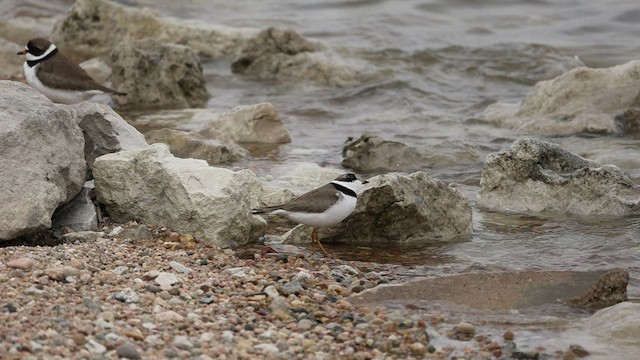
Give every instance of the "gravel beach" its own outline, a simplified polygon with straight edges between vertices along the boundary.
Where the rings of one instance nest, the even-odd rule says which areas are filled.
[[[436,313],[414,306],[397,309],[378,307],[355,307],[344,299],[352,294],[393,280],[393,276],[377,270],[374,264],[345,262],[337,259],[267,253],[237,252],[204,246],[189,235],[182,235],[163,228],[153,229],[134,223],[105,227],[102,233],[71,233],[62,237],[69,242],[51,246],[5,246],[0,253],[0,290],[3,294],[0,306],[0,359],[112,359],[192,358],[196,359],[313,358],[320,359],[449,358],[463,354],[463,358],[492,358],[515,346],[512,332],[494,338],[477,333],[474,324],[463,323],[453,326]],[[434,346],[429,342],[432,336],[455,339],[446,346]]]

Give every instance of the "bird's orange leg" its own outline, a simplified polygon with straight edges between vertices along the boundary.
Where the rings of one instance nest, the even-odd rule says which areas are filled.
[[[315,251],[315,244],[319,245],[319,248],[326,258],[327,257],[329,256],[327,252],[321,243],[318,238],[317,230],[315,227],[312,232],[312,243],[314,244],[313,248]]]

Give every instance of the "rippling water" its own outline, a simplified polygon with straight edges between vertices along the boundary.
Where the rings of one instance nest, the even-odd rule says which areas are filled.
[[[256,152],[253,159],[233,166],[252,168],[259,176],[283,174],[287,167],[273,165],[301,161],[340,168],[342,146],[348,136],[358,137],[366,131],[404,142],[429,146],[442,160],[422,169],[442,180],[456,183],[474,201],[478,188],[482,162],[487,154],[509,145],[517,137],[510,131],[473,120],[489,103],[520,101],[537,81],[550,79],[575,66],[606,67],[636,59],[640,53],[640,3],[636,0],[547,0],[414,0],[392,1],[371,0],[317,1],[313,0],[245,1],[207,1],[131,0],[119,2],[132,6],[149,6],[164,15],[222,25],[258,28],[271,26],[292,28],[308,38],[320,41],[344,57],[365,64],[372,76],[357,85],[349,87],[326,86],[304,82],[290,83],[262,82],[231,74],[229,59],[204,63],[205,72],[212,97],[207,106],[224,112],[234,106],[269,101],[277,107],[293,139],[291,144]],[[475,264],[511,269],[590,270],[631,266],[630,297],[640,299],[640,219],[636,217],[612,219],[579,219],[506,215],[479,211],[474,209],[474,235],[472,241],[417,249],[390,249],[380,257],[370,250],[334,248],[341,256],[361,259],[368,251],[373,261],[397,262],[412,266],[427,263],[422,269],[427,273],[439,264],[462,268]],[[619,165],[637,179],[640,175],[640,140],[612,137],[566,137],[549,139],[595,160]],[[71,1],[10,0],[0,4],[1,18],[23,15],[57,16],[63,13]]]

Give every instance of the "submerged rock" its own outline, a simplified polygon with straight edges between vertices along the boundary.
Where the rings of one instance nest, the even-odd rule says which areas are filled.
[[[432,304],[439,301],[443,301],[450,305],[460,305],[462,309],[468,308],[505,313],[515,310],[532,312],[538,314],[548,311],[552,314],[559,304],[568,302],[576,298],[590,297],[594,288],[600,288],[604,278],[610,277],[617,278],[626,273],[628,280],[628,274],[626,270],[615,269],[607,272],[601,271],[578,272],[560,271],[514,271],[483,273],[468,273],[441,277],[418,279],[399,284],[382,285],[353,295],[348,301],[356,305],[364,303],[368,306],[393,301],[403,304]],[[626,295],[626,284],[616,282],[614,293]],[[623,297],[618,297],[607,304],[612,305],[621,301]],[[596,306],[607,306],[604,302]]]
[[[236,54],[250,38],[256,35],[258,30],[232,28],[190,23],[176,19],[166,18],[156,15],[149,9],[138,9],[124,6],[105,0],[77,0],[64,18],[55,23],[51,36],[56,45],[78,60],[84,60],[98,56],[105,56],[118,45],[124,42],[145,39],[154,39],[162,43],[169,43],[185,45],[195,50],[200,57],[209,58],[216,58]]]
[[[156,143],[161,142],[168,145],[172,154],[181,158],[192,158],[205,160],[210,165],[225,164],[240,160],[249,157],[249,152],[245,149],[232,142],[223,142],[218,140],[205,138],[199,135],[171,129],[151,130],[144,135],[149,143]]]
[[[143,135],[121,117],[112,109],[106,105],[87,102],[83,102],[71,107],[75,110],[78,124],[83,131],[85,139],[85,157],[88,165],[91,167],[96,158],[105,154],[117,152],[123,150],[130,150],[141,149],[149,147]]]
[[[286,81],[301,79],[310,80],[325,84],[340,86],[347,86],[351,84],[360,82],[364,72],[363,66],[357,66],[352,63],[347,63],[342,59],[326,52],[319,52],[321,46],[304,38],[293,30],[284,30],[271,27],[260,32],[257,37],[248,42],[239,55],[232,63],[232,69],[234,73],[250,75],[262,79]]]
[[[114,102],[121,107],[128,108],[186,108],[203,106],[207,101],[209,97],[201,65],[196,54],[188,46],[162,43],[152,39],[144,39],[137,41],[123,43],[114,48],[110,55],[113,73],[112,77],[113,85],[128,95],[114,97]]]
[[[153,144],[149,148],[137,151],[123,151],[102,156],[95,160],[93,171],[98,201],[106,205],[109,216],[116,221],[140,220],[147,224],[162,225],[183,233],[190,233],[200,240],[214,246],[228,247],[233,243],[243,244],[254,238],[264,228],[265,221],[251,215],[250,211],[257,203],[257,198],[262,190],[261,185],[250,170],[234,172],[227,169],[211,167],[203,160],[174,158],[165,144]]]
[[[569,152],[558,145],[531,138],[516,140],[509,149],[488,156],[482,171],[480,189],[477,199],[478,206],[489,210],[534,213],[544,212],[581,215],[623,215],[640,213],[640,186],[636,185],[624,171],[612,165],[601,165]]]
[[[67,106],[54,104],[45,97],[27,85],[10,81],[0,81],[0,123],[0,182],[4,191],[0,191],[0,240],[5,240],[47,229],[52,225],[51,218],[55,210],[59,205],[69,202],[80,190],[84,182],[86,167],[84,156],[84,140],[81,129],[77,126],[74,114]]]
[[[372,134],[363,134],[360,138],[347,140],[342,151],[343,158],[342,165],[348,168],[363,172],[384,171],[406,171],[445,164],[450,167],[459,164],[464,164],[479,160],[480,152],[472,146],[455,142],[447,142],[445,151],[434,147],[421,147],[384,139]]]
[[[468,200],[463,193],[436,179],[429,177],[425,172],[417,172],[409,175],[402,173],[391,173],[374,177],[369,180],[369,184],[359,196],[356,208],[350,216],[334,228],[319,230],[320,241],[337,241],[346,243],[367,244],[383,243],[410,244],[432,241],[449,241],[469,237],[472,233],[472,210]],[[286,243],[309,242],[311,229],[302,224],[283,236]]]
[[[640,106],[640,60],[608,68],[594,69],[584,67],[575,68],[554,79],[537,83],[520,105],[514,104],[495,104],[488,107],[480,117],[483,120],[503,126],[514,128],[520,133],[554,135],[566,135],[584,132],[591,133],[613,133],[631,127],[638,127],[637,117],[632,115]],[[626,123],[621,130],[619,122]],[[627,123],[634,121],[635,125]]]
[[[567,300],[567,304],[570,306],[587,310],[596,310],[611,306],[628,300],[627,295],[627,288],[629,281],[629,271],[621,269],[617,269],[606,273],[583,295]]]
[[[240,106],[211,119],[200,134],[208,138],[229,140],[239,143],[283,144],[291,142],[290,136],[283,124],[275,107],[269,103],[261,103],[256,105],[246,106]]]

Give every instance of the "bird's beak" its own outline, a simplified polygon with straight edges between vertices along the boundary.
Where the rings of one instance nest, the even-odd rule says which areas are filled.
[[[362,184],[367,184],[370,182],[368,180],[364,180],[363,182],[362,180]]]
[[[25,55],[27,52],[27,50],[24,50],[17,52],[17,55]]]

